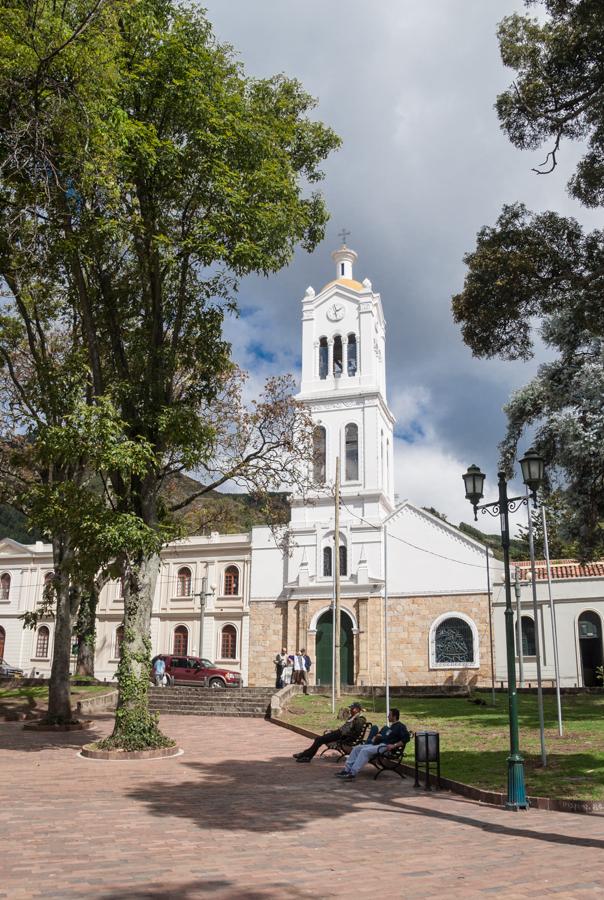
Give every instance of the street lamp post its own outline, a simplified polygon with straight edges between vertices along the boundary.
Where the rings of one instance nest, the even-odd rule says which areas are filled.
[[[500,518],[501,539],[504,559],[505,587],[505,625],[507,660],[510,748],[508,759],[507,788],[507,797],[506,808],[512,810],[527,809],[529,805],[525,790],[524,761],[519,749],[519,732],[515,661],[514,628],[511,587],[509,548],[510,544],[509,523],[509,511],[513,512],[524,504],[528,504],[528,496],[508,498],[505,472],[498,472],[499,498],[496,502],[478,505],[482,498],[485,476],[477,465],[471,465],[463,476],[466,492],[466,498],[473,504],[475,522],[479,511]],[[536,503],[536,492],[543,481],[544,471],[543,459],[531,448],[520,462],[524,483],[528,486]]]
[[[200,600],[199,640],[199,656],[202,657],[203,653],[204,621],[205,610],[207,599],[213,595],[215,591],[214,584],[210,590],[208,590],[208,580],[207,576],[203,576],[202,581],[201,591],[195,594]]]

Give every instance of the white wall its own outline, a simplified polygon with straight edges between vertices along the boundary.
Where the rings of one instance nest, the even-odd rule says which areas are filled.
[[[561,685],[567,687],[582,686],[583,682],[578,632],[578,621],[580,614],[591,609],[599,614],[602,624],[604,624],[604,578],[593,577],[554,580],[552,584],[552,597],[554,602],[558,642]],[[553,636],[547,582],[537,582],[538,623],[540,635],[542,678],[547,681],[555,679]],[[503,584],[498,584],[494,597],[494,618],[497,680],[507,682],[507,665],[505,627],[505,598]],[[521,586],[521,614],[534,618],[531,583],[523,582]],[[536,686],[536,662],[534,658],[528,658],[523,660],[525,685]],[[514,612],[514,624],[516,628],[516,601],[512,585],[512,604]],[[519,679],[518,659],[516,655],[516,674]]]

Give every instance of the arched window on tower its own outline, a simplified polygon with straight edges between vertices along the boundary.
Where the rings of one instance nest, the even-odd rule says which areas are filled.
[[[319,379],[326,379],[328,374],[328,361],[329,355],[328,342],[326,337],[321,337],[319,343]]]
[[[345,429],[345,479],[348,481],[354,481],[358,480],[359,474],[358,426],[353,423],[349,423]]]
[[[326,475],[326,429],[322,426],[316,426],[313,433],[313,480],[315,484],[324,484]]]
[[[334,377],[341,377],[343,370],[343,347],[341,335],[335,335],[333,343],[333,371]]]
[[[332,550],[331,546],[325,546],[323,549],[323,576],[331,577],[333,573],[332,568]]]
[[[341,544],[339,548],[340,574],[340,576],[347,576],[347,550],[346,546]]]
[[[356,335],[352,333],[348,335],[347,373],[351,377],[356,375],[357,371],[357,350]]]

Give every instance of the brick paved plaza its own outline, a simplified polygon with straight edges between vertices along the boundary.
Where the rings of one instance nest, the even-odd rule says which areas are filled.
[[[0,896],[11,898],[50,897],[112,900],[154,898],[230,898],[294,900],[301,897],[468,897],[493,895],[523,898],[547,895],[563,898],[602,897],[604,893],[604,817],[545,812],[509,813],[444,793],[415,792],[411,782],[387,773],[374,783],[371,770],[350,784],[332,777],[337,765],[324,759],[302,767],[290,757],[306,740],[264,721],[164,716],[163,729],[177,738],[185,753],[176,759],[119,763],[88,760],[77,757],[78,747],[109,730],[111,718],[96,718],[93,730],[86,734],[46,735],[26,733],[18,724],[0,724],[0,770],[2,774],[2,810],[0,814]]]

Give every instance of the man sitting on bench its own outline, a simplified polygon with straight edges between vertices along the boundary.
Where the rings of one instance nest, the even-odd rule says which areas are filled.
[[[304,751],[293,754],[294,758],[299,762],[310,762],[321,746],[339,742],[349,740],[353,743],[360,737],[366,724],[366,720],[361,714],[361,705],[355,702],[349,706],[350,715],[340,728],[333,731],[327,732],[321,736],[316,738],[312,744]]]
[[[373,744],[363,744],[353,747],[348,757],[345,768],[335,775],[344,780],[353,780],[365,764],[373,757],[380,753],[404,747],[411,737],[404,723],[400,722],[400,711],[396,708],[391,708],[388,718],[389,725],[384,726],[381,730],[373,739]]]

